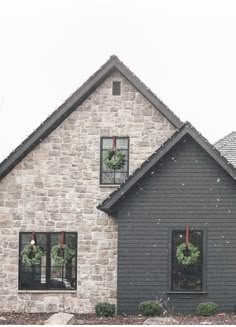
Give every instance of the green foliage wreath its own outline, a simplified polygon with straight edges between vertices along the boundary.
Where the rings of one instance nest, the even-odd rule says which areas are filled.
[[[51,256],[54,261],[56,265],[61,266],[67,263],[75,254],[75,250],[71,249],[68,245],[64,244],[65,245],[56,244],[58,245],[53,246],[51,250]],[[62,249],[64,250],[63,256],[59,255],[59,254]]]
[[[176,253],[176,258],[178,263],[186,266],[194,264],[197,262],[200,255],[200,252],[198,248],[196,247],[191,243],[188,244],[189,255],[187,257],[185,253],[186,249],[186,245],[185,243],[181,243],[177,248]]]
[[[21,252],[21,258],[23,263],[28,266],[37,265],[41,263],[41,258],[43,254],[43,252],[40,246],[36,245],[26,245],[22,251]]]
[[[107,150],[107,151],[104,157],[104,162],[107,167],[111,169],[116,170],[120,169],[124,166],[125,162],[125,154],[122,153],[121,150]]]

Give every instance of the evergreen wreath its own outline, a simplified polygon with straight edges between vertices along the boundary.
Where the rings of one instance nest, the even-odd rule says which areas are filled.
[[[56,265],[61,266],[68,263],[67,262],[75,255],[75,250],[71,249],[68,245],[65,244],[61,245],[62,244],[58,244],[54,246],[53,246],[51,250],[51,256],[54,261]],[[61,250],[63,250],[63,255],[60,255]]]
[[[191,243],[188,244],[188,247],[189,255],[186,255],[185,250],[186,252],[186,245],[185,243],[181,243],[177,248],[176,253],[176,258],[178,263],[186,266],[194,264],[197,262],[200,255],[200,252],[198,248],[196,247]]]
[[[28,244],[24,248],[21,252],[21,258],[23,263],[28,266],[37,265],[39,265],[41,262],[41,258],[43,254],[43,252],[40,246]]]
[[[107,151],[104,158],[104,162],[107,167],[114,170],[118,170],[124,167],[125,161],[125,154],[122,153],[121,150],[114,149],[112,150],[107,150]]]

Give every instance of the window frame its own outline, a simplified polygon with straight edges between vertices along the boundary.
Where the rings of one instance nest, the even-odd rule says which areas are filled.
[[[185,232],[186,230],[186,225],[184,226],[182,225],[180,226],[177,225],[172,228],[169,229],[169,244],[168,251],[169,249],[168,271],[168,289],[167,293],[170,294],[207,294],[207,227],[199,226],[200,225],[195,226],[191,226],[190,230],[190,234],[193,231],[198,232],[202,232],[202,286],[201,290],[196,290],[192,289],[188,290],[173,290],[172,287],[172,271],[173,253],[172,248],[173,236],[173,232],[180,232],[178,231]],[[191,238],[190,241],[191,243]]]
[[[78,261],[77,256],[78,258],[78,233],[76,232],[67,232],[62,231],[52,232],[45,232],[37,231],[35,232],[36,238],[37,241],[37,234],[46,234],[46,272],[45,276],[46,276],[45,288],[32,288],[28,289],[24,288],[21,288],[21,260],[22,242],[22,238],[23,234],[27,234],[31,235],[32,233],[33,232],[22,231],[20,232],[19,233],[19,239],[18,246],[19,244],[18,261],[18,291],[27,292],[41,292],[45,291],[62,292],[60,291],[66,292],[70,292],[77,291],[77,282],[78,266],[77,268]],[[51,243],[51,234],[59,234],[63,232],[64,232],[65,236],[67,234],[72,234],[75,236],[76,242],[75,266],[75,287],[70,289],[58,288],[50,288],[50,282],[51,274],[50,276],[51,270],[51,265],[49,269],[48,267],[51,263],[50,249]]]
[[[104,172],[102,168],[103,166],[103,140],[106,139],[111,139],[111,141],[113,137],[111,136],[102,136],[100,139],[100,175],[99,179],[100,178],[99,182],[101,186],[106,186],[119,185],[123,182],[119,183],[115,183],[114,181],[111,183],[106,183],[102,181],[102,175]],[[120,136],[122,137],[116,136],[116,139],[127,139],[127,146],[128,144],[127,151],[127,171],[124,172],[127,174],[127,175],[125,179],[128,178],[129,174],[129,162],[130,144],[130,140],[129,136]],[[114,170],[113,175],[114,173],[114,178],[112,179],[115,179],[115,173],[119,171]]]

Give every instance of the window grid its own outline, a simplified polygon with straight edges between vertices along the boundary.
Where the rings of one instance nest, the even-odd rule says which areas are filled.
[[[117,144],[119,140],[126,140],[126,147],[122,147],[116,146],[116,149],[121,151],[121,152],[125,154],[126,159],[125,160],[125,166],[122,168],[118,170],[112,170],[105,166],[104,161],[104,157],[106,153],[107,150],[112,150],[112,145],[108,147],[104,147],[104,144],[106,140],[108,140],[112,141],[113,137],[103,137],[101,138],[100,159],[100,184],[103,185],[118,185],[125,181],[129,174],[129,137],[116,137]],[[123,176],[120,177],[121,173]]]
[[[194,264],[189,266],[185,266],[178,263],[176,257],[176,252],[178,245],[186,241],[185,240],[186,232],[183,230],[176,230],[172,232],[172,254],[171,277],[171,291],[199,291],[203,290],[203,230],[198,230],[190,231],[190,241],[193,245],[198,247],[200,251],[200,257],[198,262]],[[182,235],[182,237],[179,236]]]
[[[35,232],[36,240],[36,244],[40,246],[44,253],[41,259],[41,265],[28,266],[23,263],[21,257],[21,252],[25,245],[31,244],[30,243],[32,232],[20,232],[19,239],[19,277],[18,284],[20,290],[44,290],[42,289],[51,290],[76,290],[77,280],[77,232],[64,232],[65,241],[64,244],[73,244],[73,249],[75,250],[75,254],[68,263],[61,266],[55,265],[51,266],[51,249],[54,245],[59,244],[61,232]],[[54,243],[52,239],[52,238],[54,238]]]

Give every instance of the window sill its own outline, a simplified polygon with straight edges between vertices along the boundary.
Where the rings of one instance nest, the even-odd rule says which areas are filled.
[[[100,184],[99,187],[102,188],[117,188],[121,185],[119,184]]]
[[[203,295],[208,293],[205,291],[167,291],[167,294],[186,294],[184,295],[189,294],[201,294]]]
[[[45,293],[65,293],[63,294],[68,293],[77,293],[77,290],[18,290],[18,293],[42,293],[40,294]]]

